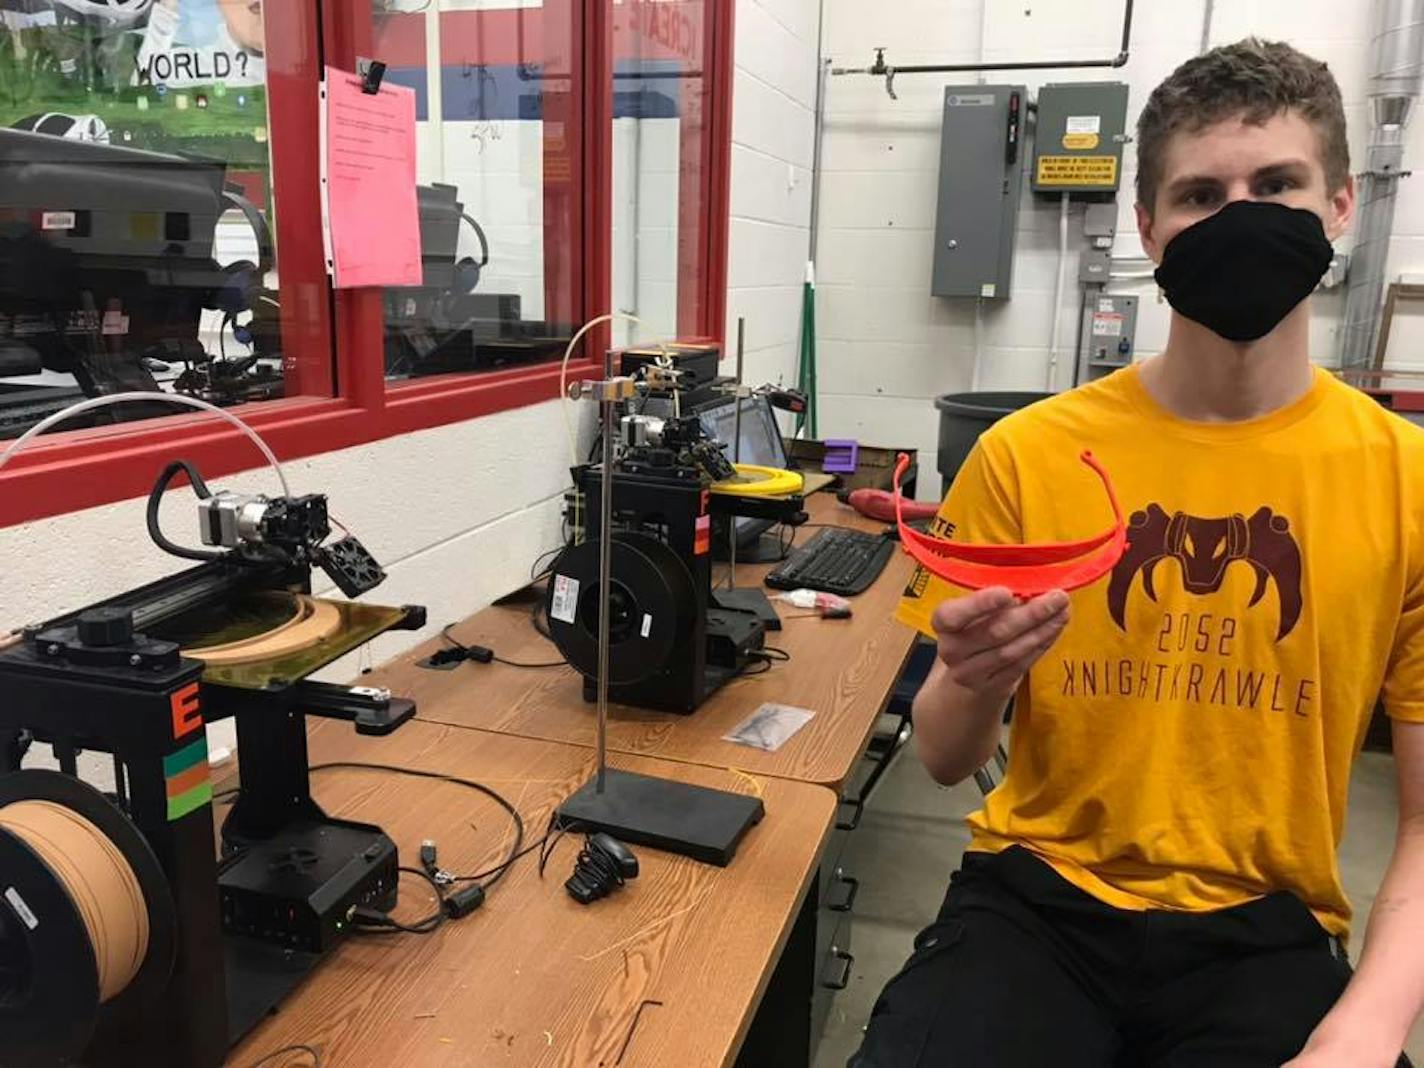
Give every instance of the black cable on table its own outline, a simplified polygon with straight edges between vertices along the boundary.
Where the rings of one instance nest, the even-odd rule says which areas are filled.
[[[384,913],[377,913],[372,910],[357,909],[351,929],[353,933],[366,934],[382,934],[405,933],[424,935],[434,933],[447,919],[444,903],[444,895],[439,885],[430,874],[419,868],[402,866],[397,869],[400,873],[416,875],[428,884],[436,896],[436,904],[434,913],[412,923],[406,923]]]
[[[509,853],[500,868],[483,885],[487,889],[495,884],[503,876],[522,849],[525,832],[524,822],[516,807],[496,790],[476,781],[437,772],[374,763],[341,761],[312,765],[311,772],[335,769],[384,771],[390,773],[447,782],[463,786],[481,793],[492,799],[508,813],[515,829],[514,840]]]
[[[510,867],[513,863],[536,850],[541,850],[554,834],[555,824],[558,817],[557,810],[552,811],[544,835],[494,867],[471,875],[455,875],[451,877],[452,884],[478,881],[501,873]],[[543,855],[541,851],[541,876],[543,865]]]
[[[567,661],[563,660],[533,663],[512,661],[496,655],[492,661],[511,667],[525,669],[541,669],[562,667],[567,666]]]
[[[747,663],[736,673],[735,677],[753,677],[768,673],[778,663],[788,662],[791,658],[789,653],[784,650],[770,646],[765,646],[761,649],[749,651]]]
[[[554,642],[548,626],[544,611],[545,605],[544,600],[541,596],[533,605],[531,611],[531,623],[536,632],[540,634],[547,641]]]
[[[473,660],[477,662],[497,662],[511,667],[525,669],[540,669],[566,666],[567,661],[562,659],[548,662],[530,662],[516,661],[498,656],[488,647],[467,645],[454,637],[450,632],[457,623],[449,623],[441,631],[440,637],[455,651],[454,655],[447,653],[443,655],[449,658],[459,660]]]

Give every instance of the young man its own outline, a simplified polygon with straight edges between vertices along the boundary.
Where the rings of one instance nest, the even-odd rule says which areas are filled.
[[[1146,1066],[1197,1068],[1390,1068],[1424,1002],[1424,434],[1309,363],[1307,302],[1355,208],[1340,93],[1327,67],[1284,44],[1247,40],[1187,61],[1153,92],[1138,123],[1138,226],[1173,314],[1164,354],[1007,418],[983,434],[941,509],[941,530],[965,541],[1012,543],[1087,538],[1109,522],[1102,488],[1077,457],[1089,447],[1110,472],[1129,520],[1129,551],[1110,577],[1071,596],[1055,592],[1020,605],[1003,589],[963,595],[917,574],[899,614],[937,640],[939,657],[913,708],[919,754],[937,781],[955,783],[990,758],[1008,699],[1016,694],[1008,776],[969,822],[973,840],[936,919],[879,1000],[852,1068]],[[1400,810],[1398,838],[1353,977],[1342,952],[1352,916],[1336,867],[1352,764],[1379,693],[1393,721]]]

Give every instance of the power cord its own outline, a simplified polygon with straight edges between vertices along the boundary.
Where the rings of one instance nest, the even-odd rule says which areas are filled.
[[[336,769],[381,771],[389,773],[446,782],[462,786],[485,795],[501,806],[509,816],[515,831],[514,838],[509,853],[499,867],[491,870],[492,874],[481,886],[486,891],[502,878],[508,868],[520,856],[524,841],[525,829],[523,820],[515,806],[496,790],[477,781],[431,771],[375,763],[342,761],[314,765],[310,768],[311,772]]]
[[[531,609],[531,623],[536,632],[548,641],[552,642],[553,640],[544,611],[545,605],[543,597],[535,601]]]
[[[561,829],[554,835],[557,810],[551,813],[544,835],[534,842],[522,848],[494,867],[471,875],[454,875],[447,872],[442,874],[450,884],[456,884],[500,877],[518,860],[537,850],[540,851],[539,875],[542,877],[547,857],[545,849],[546,844],[550,853],[565,830]]]
[[[414,875],[426,881],[436,896],[437,906],[433,913],[410,924],[397,920],[389,914],[369,907],[357,907],[351,917],[353,932],[371,934],[407,933],[423,935],[434,933],[447,919],[445,896],[438,882],[424,870],[402,866],[397,869],[400,873]]]
[[[554,821],[554,815],[544,836],[529,846],[524,845],[525,825],[516,807],[497,791],[483,783],[442,773],[375,763],[343,761],[312,765],[309,772],[340,769],[377,771],[447,782],[474,790],[492,799],[504,809],[509,816],[515,832],[511,850],[499,864],[473,875],[452,875],[438,867],[434,843],[427,840],[421,848],[422,870],[402,869],[426,877],[437,887],[468,882],[479,883],[480,897],[500,880],[515,862],[547,843]],[[220,800],[240,792],[241,786],[223,789],[214,793],[214,800]],[[453,894],[446,901],[455,900]]]
[[[750,677],[767,673],[778,663],[786,663],[791,659],[790,654],[784,650],[774,647],[766,646],[759,650],[749,651],[747,661],[734,677]],[[759,665],[755,670],[751,669],[753,665]]]
[[[627,880],[636,878],[640,872],[637,858],[625,845],[604,832],[587,835],[583,848],[578,855],[573,873],[564,885],[571,896],[581,904],[588,905],[622,887]]]
[[[448,648],[439,650],[422,663],[434,668],[445,667],[467,661],[486,663],[494,662],[521,669],[546,669],[566,666],[567,661],[562,659],[556,661],[538,662],[526,662],[512,660],[498,656],[491,648],[479,645],[467,645],[457,640],[449,632],[457,623],[450,623],[441,630],[441,638],[448,643]]]

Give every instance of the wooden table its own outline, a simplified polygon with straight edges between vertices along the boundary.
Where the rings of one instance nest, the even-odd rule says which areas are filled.
[[[644,758],[615,756],[612,765],[744,793],[761,791],[768,815],[748,836],[730,867],[721,869],[648,849],[639,849],[640,877],[612,896],[587,907],[576,904],[562,888],[582,839],[570,834],[560,841],[541,882],[534,853],[517,864],[477,912],[430,935],[353,936],[337,949],[290,1001],[232,1052],[229,1063],[240,1068],[294,1042],[317,1046],[330,1068],[557,1065],[565,1068],[727,1065],[734,1060],[810,882],[834,811],[834,796],[820,787]],[[593,754],[582,748],[415,721],[382,739],[360,738],[345,724],[324,721],[311,728],[311,764],[333,761],[378,762],[472,778],[495,788],[517,805],[533,839],[543,834],[553,805],[588,778]],[[403,864],[417,864],[420,841],[436,839],[441,865],[458,872],[480,871],[503,859],[511,834],[508,818],[495,803],[457,785],[370,771],[313,772],[313,794],[330,815],[377,823],[397,842]],[[412,921],[431,910],[433,895],[418,879],[403,877],[397,918]],[[295,1056],[275,1066],[307,1062]]]
[[[854,600],[851,620],[824,620],[803,615],[778,601],[784,629],[767,634],[767,644],[791,654],[789,663],[776,663],[770,671],[730,682],[689,717],[612,705],[607,733],[610,750],[823,784],[839,790],[865,748],[872,729],[915,641],[915,632],[890,618],[913,568],[910,558],[897,551],[876,583]],[[415,665],[444,644],[437,638],[361,678],[362,684],[386,686],[396,694],[417,700],[419,719],[582,745],[595,745],[595,707],[582,699],[582,678],[570,668],[522,669],[499,664],[465,663],[450,671],[432,671]],[[557,649],[532,628],[529,602],[489,607],[454,627],[450,633],[461,642],[488,646],[506,660],[541,664],[560,658]],[[811,709],[815,716],[779,750],[771,753],[725,741],[721,738],[767,700]],[[879,531],[884,525],[864,520],[825,492],[807,498],[813,523],[832,523]],[[759,586],[771,565],[738,565],[737,586]]]

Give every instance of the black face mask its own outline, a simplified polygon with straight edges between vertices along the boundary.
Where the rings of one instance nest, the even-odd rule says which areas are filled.
[[[1333,251],[1320,220],[1313,212],[1268,202],[1235,201],[1176,235],[1167,245],[1162,262],[1153,275],[1172,306],[1179,313],[1233,342],[1251,342],[1267,335],[1314,289],[1331,262]]]

